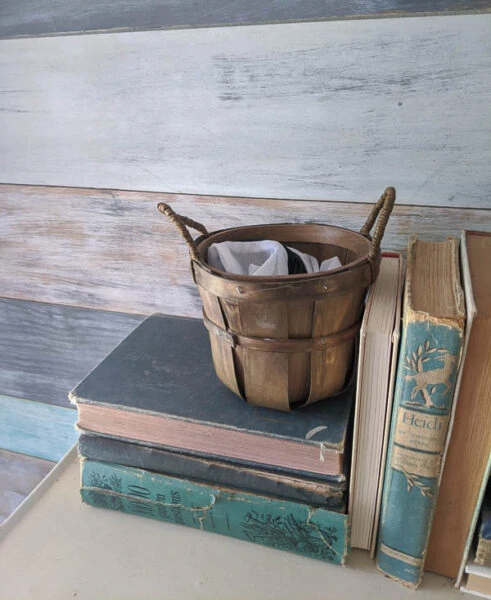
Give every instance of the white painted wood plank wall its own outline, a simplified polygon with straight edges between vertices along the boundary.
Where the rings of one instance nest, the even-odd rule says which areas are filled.
[[[188,270],[186,249],[155,212],[156,195],[114,191],[120,189],[170,192],[180,209],[212,226],[283,220],[333,222],[356,229],[368,206],[352,203],[372,201],[387,184],[398,187],[398,204],[383,244],[403,250],[409,232],[416,231],[424,237],[438,238],[465,227],[490,229],[491,205],[491,124],[490,113],[491,19],[488,2],[472,0],[451,9],[488,11],[484,15],[364,20],[88,35],[0,41],[0,183],[19,183],[21,187],[0,186],[1,295],[37,301],[4,300],[3,331],[9,332],[8,356],[0,369],[1,448],[57,459],[60,449],[73,441],[73,411],[44,403],[63,403],[67,391],[105,346],[107,335],[94,342],[83,327],[83,341],[74,336],[75,323],[103,323],[103,330],[116,338],[133,317],[82,309],[60,306],[64,304],[140,312],[156,310],[199,316],[200,307]],[[185,26],[235,23],[276,18],[340,17],[338,9],[353,16],[447,9],[450,3],[362,2],[309,3],[292,0],[278,4],[211,1],[203,10],[199,1],[124,4],[119,2],[78,4],[8,0],[1,9],[0,35],[45,33],[106,27]],[[39,460],[0,450],[0,496],[21,498],[34,483],[25,474],[39,468]],[[116,189],[85,190],[54,188],[29,188],[29,184]],[[59,352],[77,346],[77,356],[60,362]],[[63,440],[53,457],[45,453]],[[5,478],[11,466],[18,478]],[[296,198],[331,202],[290,201]]]
[[[477,15],[325,22],[18,39],[0,41],[0,182],[128,189],[183,193],[344,201],[363,200],[389,185],[396,186],[400,204],[491,208],[491,14]]]

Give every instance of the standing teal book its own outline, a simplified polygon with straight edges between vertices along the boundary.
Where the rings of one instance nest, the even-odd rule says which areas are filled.
[[[451,238],[441,242],[425,242],[413,237],[409,241],[405,290],[403,328],[396,383],[381,511],[377,551],[377,566],[381,571],[405,585],[415,588],[421,581],[429,535],[437,497],[447,436],[452,417],[455,385],[462,352],[465,321],[465,309],[463,291],[461,286],[458,252],[458,240]]]
[[[307,504],[277,499],[210,484],[205,484],[135,468],[89,460],[82,460],[81,477],[81,495],[84,502],[94,506],[170,522],[224,535],[334,563],[343,563],[348,550],[348,516],[321,508],[315,508]]]

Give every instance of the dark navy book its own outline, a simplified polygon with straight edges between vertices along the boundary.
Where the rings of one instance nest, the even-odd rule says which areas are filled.
[[[79,438],[78,451],[81,458],[107,463],[117,464],[195,481],[231,487],[236,489],[326,508],[332,511],[345,512],[346,506],[346,478],[339,482],[337,477],[308,478],[295,474],[202,457],[145,445],[82,433]]]
[[[336,396],[288,413],[250,405],[227,389],[215,375],[207,332],[200,320],[154,314],[147,318],[100,363],[69,395],[78,408],[78,426],[87,432],[158,447],[200,454],[204,456],[319,475],[343,476],[348,445],[355,388],[354,379],[344,391]]]

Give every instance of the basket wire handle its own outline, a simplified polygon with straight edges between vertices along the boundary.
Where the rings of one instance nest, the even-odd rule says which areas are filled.
[[[200,258],[195,242],[188,230],[187,227],[195,229],[205,235],[209,235],[207,229],[201,224],[187,217],[175,213],[171,207],[164,203],[159,203],[157,206],[158,210],[167,217],[173,223],[187,243],[192,260],[199,262]]]
[[[396,195],[395,188],[391,187],[387,187],[376,204],[373,207],[369,216],[360,231],[361,235],[368,237],[373,226],[376,223],[368,256],[370,262],[375,260],[380,250],[381,241],[387,224],[395,203]]]

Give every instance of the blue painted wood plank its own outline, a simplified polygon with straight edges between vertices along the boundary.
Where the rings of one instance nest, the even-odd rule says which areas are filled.
[[[79,437],[74,427],[77,415],[76,410],[38,402],[0,395],[0,449],[16,452],[52,461],[59,461]]]
[[[4,298],[0,298],[0,393],[9,396],[69,407],[68,392],[134,328],[143,320],[141,316],[94,310]],[[45,255],[43,261],[49,260]]]
[[[51,35],[106,30],[113,30],[203,27],[333,19],[368,18],[417,15],[422,14],[458,14],[489,10],[490,6],[489,0],[275,0],[236,0],[232,3],[228,0],[146,0],[86,0],[82,2],[71,0],[56,2],[52,0],[4,0],[0,4],[0,37]]]

